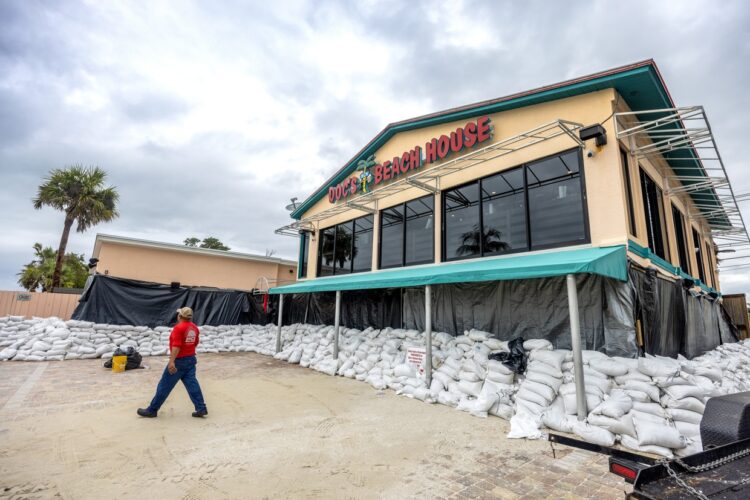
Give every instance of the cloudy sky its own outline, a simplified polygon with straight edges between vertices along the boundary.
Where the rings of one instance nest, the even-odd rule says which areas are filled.
[[[70,250],[90,256],[96,231],[178,243],[189,235],[218,237],[235,250],[262,253],[268,248],[285,257],[296,257],[297,240],[272,233],[289,219],[284,207],[292,196],[305,197],[388,123],[466,103],[497,97],[648,58],[655,58],[678,105],[704,104],[736,192],[750,192],[750,180],[744,135],[750,73],[750,5],[746,2],[568,1],[564,2],[312,1],[159,1],[95,2],[2,0],[0,10],[0,289],[17,289],[16,274],[31,258],[34,241],[57,247],[63,222],[62,214],[48,208],[36,212],[30,204],[39,183],[50,169],[76,163],[101,166],[121,193],[119,220],[70,237]],[[750,270],[721,275],[725,292],[750,291]]]

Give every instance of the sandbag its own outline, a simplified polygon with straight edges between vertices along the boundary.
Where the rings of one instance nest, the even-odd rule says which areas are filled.
[[[611,432],[605,429],[588,424],[588,423],[578,421],[573,424],[573,432],[583,440],[590,443],[608,447],[613,446],[615,442],[615,435]]]
[[[687,443],[676,427],[665,425],[659,425],[636,416],[633,419],[639,447],[653,445],[671,449],[677,449],[684,448]]]

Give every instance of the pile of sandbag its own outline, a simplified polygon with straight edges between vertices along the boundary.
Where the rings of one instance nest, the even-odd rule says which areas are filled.
[[[201,326],[201,341],[197,352],[255,352],[325,373],[364,381],[377,390],[390,389],[405,396],[430,403],[444,404],[480,417],[495,415],[511,421],[510,437],[539,437],[544,428],[573,433],[589,442],[609,446],[617,443],[634,450],[650,452],[666,456],[691,454],[701,449],[699,425],[709,397],[750,390],[750,341],[722,345],[692,360],[648,356],[636,359],[613,357],[594,351],[582,351],[584,388],[588,412],[584,421],[577,419],[576,384],[572,352],[554,349],[548,340],[534,339],[523,342],[524,363],[509,362],[509,343],[493,337],[490,333],[472,329],[457,337],[443,332],[433,332],[432,379],[428,386],[424,368],[410,362],[409,351],[425,349],[424,332],[408,329],[357,329],[341,327],[338,359],[333,358],[334,326],[297,324],[282,327],[280,352],[275,353],[277,325]],[[12,316],[0,318],[0,360],[33,361],[109,357],[116,348],[134,347],[144,356],[166,354],[170,328],[95,324],[51,318],[26,319]],[[511,342],[516,350],[519,340]]]

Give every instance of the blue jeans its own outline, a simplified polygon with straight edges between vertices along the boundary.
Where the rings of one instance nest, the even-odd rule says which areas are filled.
[[[157,412],[165,401],[178,381],[182,380],[196,411],[207,410],[206,405],[204,401],[201,389],[196,376],[196,367],[197,361],[195,356],[189,356],[181,358],[176,358],[175,363],[177,370],[174,374],[170,374],[166,367],[157,388],[156,393],[148,408],[152,412]]]

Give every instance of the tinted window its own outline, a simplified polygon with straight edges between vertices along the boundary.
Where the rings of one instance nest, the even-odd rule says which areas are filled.
[[[632,194],[630,175],[629,176],[628,158],[627,153],[621,149],[620,151],[621,163],[625,188],[626,201],[627,205],[628,226],[630,234],[637,236],[635,224],[634,208]]]
[[[405,247],[405,265],[420,263],[434,262],[434,199],[432,195],[405,203],[406,224]]]
[[[527,247],[526,223],[526,211],[524,187],[523,167],[489,177],[481,181],[482,195],[483,247],[484,255],[498,254],[512,250],[523,249]]]
[[[693,245],[697,262],[698,272],[698,276],[701,282],[706,283],[702,249],[700,237],[697,231],[693,227],[692,229]]]
[[[548,246],[566,243],[582,242],[586,240],[585,221],[578,150],[540,161],[529,165],[527,169],[527,176],[530,234],[532,247]]]
[[[303,278],[307,276],[308,259],[309,249],[309,244],[310,234],[306,232],[300,233],[300,255],[298,273],[298,278]]]
[[[373,215],[364,217],[354,220],[354,246],[352,254],[353,262],[352,268],[353,272],[371,271],[372,263],[373,231]]]
[[[655,254],[664,259],[668,260],[664,227],[663,223],[664,219],[663,214],[664,210],[663,203],[662,191],[648,175],[641,168],[640,173],[644,203],[644,207],[648,237],[649,247]]]
[[[688,254],[684,228],[684,220],[680,211],[673,205],[672,206],[673,223],[675,230],[676,241],[678,249],[679,265],[682,270],[688,273],[690,273]]]
[[[443,192],[444,206],[444,234],[445,258],[449,260],[460,257],[478,256],[480,252],[480,246],[481,236],[479,214],[479,186],[476,182],[462,187]]]
[[[319,271],[317,275],[322,276],[333,275],[334,251],[334,241],[335,227],[331,227],[322,230],[320,234],[319,260],[318,267]]]
[[[335,252],[335,274],[351,273],[351,266],[353,242],[352,226],[352,222],[336,225]]]
[[[399,205],[382,211],[381,216],[380,255],[380,267],[383,268],[399,266],[403,266],[404,220],[404,205]]]

